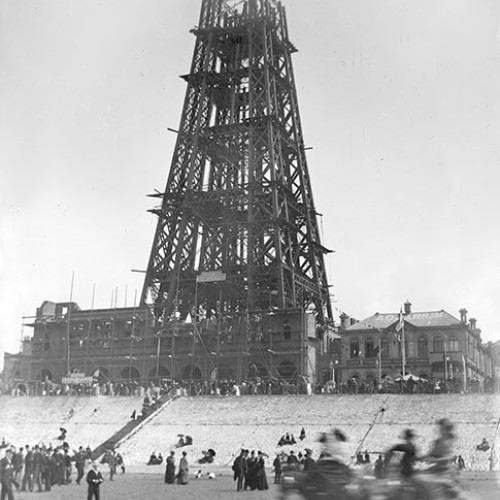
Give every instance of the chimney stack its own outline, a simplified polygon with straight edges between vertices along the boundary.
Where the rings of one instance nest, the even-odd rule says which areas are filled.
[[[408,315],[411,314],[411,308],[412,304],[407,300],[404,304],[404,315]]]
[[[472,330],[476,330],[476,322],[477,322],[476,318],[470,318],[469,321],[470,327]]]
[[[342,313],[340,316],[341,325],[340,326],[342,330],[345,330],[349,325],[349,317],[346,313]]]
[[[460,315],[460,319],[461,323],[466,324],[467,322],[467,315],[468,311],[464,308],[463,308],[459,310]]]

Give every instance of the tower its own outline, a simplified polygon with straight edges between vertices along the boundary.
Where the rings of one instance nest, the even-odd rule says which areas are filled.
[[[289,38],[284,6],[277,0],[203,0],[198,26],[192,30],[196,41],[190,73],[184,76],[187,88],[176,142],[165,191],[156,195],[162,204],[151,210],[158,219],[141,298],[142,305],[153,302],[157,320],[215,318],[219,316],[245,317],[261,310],[304,311],[314,314],[317,326],[326,326],[333,321],[324,258],[327,249],[321,244],[303,141],[291,56],[296,50]]]

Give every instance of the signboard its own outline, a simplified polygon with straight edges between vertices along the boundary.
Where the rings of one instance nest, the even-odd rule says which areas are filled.
[[[72,376],[68,377],[63,377],[62,379],[62,383],[65,384],[71,385],[72,384],[92,384],[94,379],[92,378],[94,377],[77,376],[73,376],[74,374]]]
[[[226,280],[226,274],[221,271],[217,270],[215,271],[204,271],[199,274],[196,278],[197,283],[215,282],[224,281]]]

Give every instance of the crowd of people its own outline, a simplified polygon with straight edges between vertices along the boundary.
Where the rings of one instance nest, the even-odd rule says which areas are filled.
[[[85,447],[81,446],[72,450],[67,442],[60,439],[62,435],[66,435],[61,427],[61,433],[57,441],[63,441],[55,445],[48,445],[42,444],[18,446],[8,443],[3,438],[0,448],[4,450],[4,455],[0,462],[0,479],[2,490],[0,494],[2,499],[6,497],[10,500],[14,499],[14,490],[30,492],[50,492],[54,486],[70,485],[73,481],[80,486],[84,476],[90,493],[98,499],[99,484],[103,481],[102,474],[98,471],[97,464],[93,459],[92,452],[89,446]],[[103,456],[101,463],[109,465],[109,480],[112,480],[119,466],[125,474],[125,465],[122,455],[112,450],[107,450]]]
[[[208,380],[183,380],[159,379],[144,381],[133,380],[127,381],[95,381],[91,384],[57,384],[49,380],[32,384],[19,385],[14,388],[4,387],[0,394],[10,394],[14,396],[95,396],[99,395],[114,396],[133,396],[158,398],[174,389],[178,391],[179,395],[196,396],[215,395],[219,396],[309,394],[364,394],[415,393],[430,394],[459,393],[464,391],[463,382],[459,379],[450,377],[446,380],[438,379],[409,378],[405,380],[384,377],[380,380],[372,379],[360,381],[353,376],[343,383],[337,383],[332,380],[313,384],[304,377],[294,380],[288,380],[271,377],[254,377],[238,382],[230,379]],[[496,393],[495,385],[492,380],[486,380],[482,385],[477,378],[471,377],[467,382],[466,391],[470,393]]]

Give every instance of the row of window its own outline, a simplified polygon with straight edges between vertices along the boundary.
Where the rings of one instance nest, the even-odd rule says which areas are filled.
[[[381,339],[380,343],[372,339],[366,339],[364,343],[364,358],[374,358],[378,356],[380,351],[380,357],[385,358],[390,357],[390,347],[388,339]],[[417,342],[417,357],[427,357],[429,352],[428,338],[421,336]],[[362,353],[360,341],[354,338],[349,345],[349,353],[352,360],[360,357]],[[447,342],[447,352],[459,351],[459,340],[457,336],[452,335]],[[433,340],[433,352],[445,352],[445,347],[443,337],[437,336]],[[340,354],[340,341],[337,340],[332,342],[331,351],[334,354]],[[409,341],[405,346],[406,355],[408,353]]]

